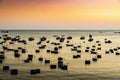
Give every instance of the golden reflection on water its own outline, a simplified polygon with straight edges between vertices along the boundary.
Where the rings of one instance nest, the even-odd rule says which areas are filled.
[[[39,62],[38,59],[39,57],[43,57],[45,59],[49,59],[51,60],[51,64],[57,64],[57,59],[58,57],[62,57],[64,58],[64,62],[67,66],[68,64],[68,69],[69,73],[74,74],[90,74],[107,73],[106,75],[110,73],[108,72],[114,72],[114,75],[118,75],[118,72],[120,72],[120,56],[115,55],[115,53],[105,54],[105,51],[110,49],[111,48],[117,48],[119,45],[120,41],[119,34],[116,34],[112,32],[106,32],[102,33],[96,32],[71,32],[73,33],[67,32],[29,32],[25,32],[20,31],[22,32],[11,32],[7,34],[13,37],[17,35],[20,35],[22,39],[28,40],[28,38],[32,36],[36,39],[33,41],[27,41],[28,44],[26,45],[16,43],[14,44],[8,45],[10,44],[6,43],[7,47],[17,49],[18,46],[27,49],[27,53],[25,54],[21,54],[21,57],[18,59],[14,58],[14,53],[12,52],[6,52],[5,55],[6,55],[4,63],[0,65],[8,65],[12,67],[10,68],[18,68],[19,70],[29,72],[30,69],[35,68],[39,68],[44,71],[42,72],[47,71],[51,71],[49,67],[49,64],[45,65],[44,62]],[[53,38],[53,35],[57,35],[59,36],[63,35],[68,36],[72,36],[73,38],[74,39],[70,40],[70,43],[73,43],[75,47],[76,46],[79,45],[83,47],[77,49],[82,50],[81,54],[74,51],[71,51],[71,47],[66,47],[66,45],[65,45],[67,40],[66,40],[62,43],[61,44],[63,48],[59,50],[59,52],[58,54],[54,54],[48,53],[45,51],[48,49],[53,50],[55,46],[51,45],[51,42],[59,42],[57,41],[56,40],[54,36]],[[102,58],[97,60],[97,62],[93,62],[92,59],[93,57],[97,57],[96,56],[95,54],[91,54],[84,51],[87,46],[91,47],[90,48],[94,45],[98,46],[97,45],[96,41],[100,41],[102,50],[97,50],[98,54],[102,54]],[[40,50],[40,53],[35,53],[35,49],[39,49],[39,45],[36,45],[36,43],[41,39],[39,38],[43,36],[47,37],[47,40],[50,40],[50,43],[43,42],[42,44],[46,44],[47,45],[46,49]],[[24,61],[27,57],[28,54],[32,54],[34,55],[32,63],[27,63],[29,64],[24,63]],[[93,42],[88,42],[88,35],[92,33],[94,40]],[[110,44],[105,44],[104,41],[105,38],[109,39],[113,42]],[[76,54],[80,54],[81,56],[81,58],[75,59],[73,59],[73,55]],[[89,65],[85,65],[85,60],[91,60],[91,64]],[[87,38],[84,40],[80,40],[80,36],[84,36]],[[55,70],[52,71],[58,72],[61,70],[57,69]],[[120,52],[120,50],[116,51],[119,52]],[[0,67],[1,70],[3,68],[1,67]],[[85,43],[82,42],[86,41],[85,42]],[[1,47],[3,46],[1,45],[0,45]],[[1,51],[2,49],[2,48],[0,49]],[[65,73],[67,72],[62,72]],[[2,35],[1,33],[0,35]],[[29,34],[26,34],[27,33]]]

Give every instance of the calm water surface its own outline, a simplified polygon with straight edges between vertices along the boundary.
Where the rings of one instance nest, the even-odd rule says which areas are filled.
[[[24,54],[20,53],[20,58],[15,58],[13,52],[5,52],[5,59],[3,63],[1,64],[0,65],[0,80],[87,80],[85,79],[92,80],[120,80],[120,55],[115,55],[115,52],[113,53],[105,54],[105,51],[111,49],[116,48],[120,46],[120,33],[113,33],[116,31],[94,31],[96,30],[88,31],[90,30],[82,31],[63,31],[55,30],[57,31],[42,30],[44,31],[34,30],[11,30],[6,34],[12,37],[18,36],[18,35],[22,38],[20,39],[24,39],[27,41],[27,45],[17,43],[17,42],[13,44],[9,44],[9,40],[8,42],[4,44],[6,46],[10,48],[17,49],[17,47],[21,47],[26,49],[28,53]],[[46,53],[46,49],[53,50],[55,46],[50,43],[53,42],[58,42],[55,37],[52,36],[54,35],[61,36],[65,37],[72,36],[72,40],[69,40],[71,44],[74,44],[74,46],[80,45],[82,47],[77,49],[83,51],[80,53],[75,52],[77,51],[71,51],[71,47],[66,47],[67,38],[63,43],[60,44],[63,48],[59,50],[59,53],[57,54]],[[91,48],[94,45],[98,46],[97,45],[96,41],[100,41],[101,46],[101,50],[97,50],[97,53],[101,55],[103,57],[96,62],[94,62],[93,63],[92,58],[97,56],[95,54],[91,54],[84,51],[87,46]],[[68,71],[64,71],[59,69],[51,70],[50,68],[50,64],[57,64],[57,58],[59,57],[63,57],[64,59],[64,64],[68,65]],[[35,44],[38,42],[39,42],[40,38],[42,37],[44,36],[51,42],[49,43],[44,42],[41,44],[45,44],[47,45],[45,49],[40,50],[40,53],[35,53],[35,51],[37,48],[38,50],[40,45]],[[10,75],[10,71],[8,71],[4,72],[2,69],[3,65],[7,65],[10,66],[10,69],[17,69],[19,70],[19,74],[15,76],[14,75]],[[27,57],[28,54],[33,54],[34,56],[33,61],[30,63],[24,63],[24,61]],[[45,65],[44,62],[39,62],[38,59],[39,57],[43,57],[45,59],[50,59],[52,63]],[[35,69],[37,68],[41,69],[41,73],[36,75],[30,75],[30,71],[31,69]],[[88,42],[89,34],[92,34],[94,39],[93,42]],[[75,54],[80,54],[81,56],[81,58],[73,59],[73,55],[77,55]],[[105,44],[105,39],[111,40],[113,42],[110,44]],[[91,64],[89,65],[85,65],[85,60],[91,60]],[[28,41],[29,36],[30,37],[34,37],[36,39],[33,41]],[[85,36],[85,40],[80,40],[80,38],[81,36]],[[3,45],[0,45],[0,51],[3,51],[2,47]],[[0,33],[0,36],[4,35],[6,33]],[[120,52],[120,50],[115,51],[117,52]],[[0,41],[3,41],[1,38]],[[97,48],[96,46],[95,50]]]

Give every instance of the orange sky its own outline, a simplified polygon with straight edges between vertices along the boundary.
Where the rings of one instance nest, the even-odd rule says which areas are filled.
[[[25,23],[30,24],[50,24],[50,23],[55,24],[75,24],[93,24],[94,26],[94,22],[96,24],[112,24],[110,23],[117,25],[115,24],[119,25],[120,21],[120,1],[118,0],[81,0],[0,0],[0,24],[14,24],[18,23],[25,24]],[[73,27],[72,25],[71,27]],[[76,28],[78,28],[77,26]]]

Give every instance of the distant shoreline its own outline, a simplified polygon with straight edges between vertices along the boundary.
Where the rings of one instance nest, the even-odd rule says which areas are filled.
[[[107,32],[112,31],[120,31],[120,30],[40,30],[32,29],[34,30],[24,29],[14,29],[16,30],[12,29],[14,30],[10,29],[0,29],[0,31],[51,31],[49,32],[54,31],[75,31],[79,32],[80,31],[84,32],[91,31],[89,32],[94,31],[94,32],[103,31],[107,31],[105,32],[109,31]]]

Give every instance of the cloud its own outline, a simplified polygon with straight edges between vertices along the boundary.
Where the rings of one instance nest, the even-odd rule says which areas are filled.
[[[26,3],[37,2],[45,3],[48,2],[57,2],[70,1],[68,0],[4,0],[5,2],[10,3],[24,3],[28,2]]]
[[[86,5],[91,4],[109,4],[109,3],[113,4],[117,2],[118,4],[118,0],[0,0],[1,1],[2,1],[7,4],[37,4],[35,3],[39,4],[42,3],[40,4],[51,3],[75,3],[80,4],[78,3],[83,4],[88,4]],[[119,0],[119,1],[120,1],[120,0]]]
[[[19,3],[63,3],[76,2],[80,2],[84,0],[4,0],[5,3],[14,3],[12,4]]]
[[[4,2],[2,1],[4,0],[0,0],[0,3]]]

